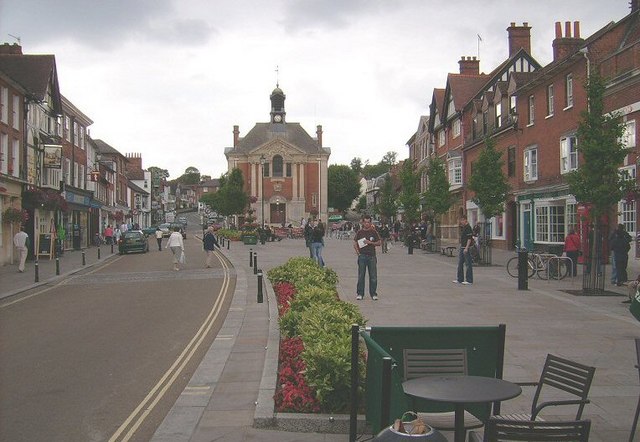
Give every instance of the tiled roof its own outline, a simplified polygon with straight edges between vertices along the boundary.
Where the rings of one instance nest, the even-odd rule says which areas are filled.
[[[28,94],[39,100],[45,100],[48,89],[50,80],[54,82],[54,91],[52,91],[54,103],[53,104],[54,110],[62,112],[62,106],[57,81],[56,64],[54,55],[33,55],[11,54],[0,54],[0,71],[2,71],[14,81],[19,84],[26,90]]]
[[[95,139],[93,140],[96,146],[98,152],[102,154],[114,154],[122,156],[122,154],[116,149],[109,145],[105,142],[99,139]]]
[[[324,153],[324,149],[320,148],[316,140],[311,137],[302,127],[299,123],[272,124],[270,123],[257,123],[243,138],[239,139],[237,147],[230,151],[238,153],[249,153],[258,147],[274,139],[282,139],[307,153],[313,154],[316,153]]]
[[[456,74],[450,73],[448,76],[448,82],[455,106],[456,106],[456,111],[461,111],[466,104],[477,94],[480,89],[487,81],[489,77],[488,75],[484,74],[477,76],[472,76],[461,74]]]

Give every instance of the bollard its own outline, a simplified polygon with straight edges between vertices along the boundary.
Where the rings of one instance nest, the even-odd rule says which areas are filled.
[[[257,273],[258,288],[257,293],[257,302],[259,303],[263,303],[263,273],[260,269]]]
[[[35,275],[35,281],[36,283],[39,282],[39,263],[37,258],[36,258],[34,267]]]
[[[253,257],[254,258],[253,260],[254,274],[257,274],[257,251],[255,251]]]
[[[249,253],[249,266],[252,267],[253,267],[253,252],[252,248],[250,248]]]
[[[59,259],[57,256],[55,259],[56,273],[56,275],[59,276],[60,274],[60,266]]]
[[[408,247],[408,254],[411,255],[413,254],[413,241],[410,241]]]
[[[98,247],[97,252],[97,259],[100,260],[101,258],[101,252],[100,247]]]
[[[518,249],[518,290],[528,290],[528,253],[526,249]]]
[[[231,249],[230,248],[230,239],[227,239],[226,243],[227,245],[227,250]]]
[[[82,254],[82,266],[85,266],[86,264],[86,259],[85,252],[83,249]]]
[[[111,244],[111,254],[115,253],[114,252],[114,246],[112,242]]]

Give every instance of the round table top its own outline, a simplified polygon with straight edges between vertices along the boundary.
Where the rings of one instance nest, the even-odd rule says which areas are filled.
[[[520,395],[522,390],[520,386],[500,379],[477,376],[427,376],[425,377],[417,378],[403,382],[403,387],[406,394],[416,397],[440,402],[457,403],[484,403],[510,399]]]

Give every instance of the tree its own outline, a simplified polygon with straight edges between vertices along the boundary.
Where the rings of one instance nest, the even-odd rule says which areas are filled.
[[[343,213],[350,207],[353,201],[360,193],[360,185],[357,174],[348,166],[344,165],[331,165],[328,169],[328,202],[329,206]]]
[[[152,166],[148,168],[148,170],[151,174],[151,180],[153,184],[158,184],[163,180],[167,179],[170,175],[167,169],[162,169],[156,166]]]
[[[221,215],[226,216],[242,214],[248,206],[249,200],[249,196],[244,190],[244,181],[242,173],[240,169],[234,168],[230,174],[225,174],[220,177],[221,186],[217,192],[213,193],[210,197],[212,200],[211,207]]]
[[[378,164],[372,165],[367,163],[362,169],[362,174],[365,178],[370,179],[378,177],[390,171],[390,167],[387,163],[379,162]]]
[[[595,67],[588,79],[586,86],[588,105],[587,111],[582,111],[577,133],[578,144],[577,149],[582,158],[579,167],[566,176],[570,191],[578,201],[590,207],[590,221],[592,225],[592,238],[601,238],[599,222],[602,216],[610,211],[613,203],[617,203],[630,188],[635,184],[633,180],[619,172],[619,168],[630,150],[623,145],[622,138],[624,128],[619,115],[604,114],[604,104],[603,99],[605,87],[604,81]],[[597,269],[599,256],[597,241],[591,241],[591,269]],[[596,289],[596,272],[592,271],[588,288]]]
[[[403,162],[403,163],[399,173],[402,189],[398,198],[399,203],[401,204],[404,210],[403,216],[404,220],[411,224],[420,220],[420,197],[418,192],[420,179],[420,171],[414,170],[414,164],[412,160],[408,159]]]
[[[384,220],[389,221],[397,214],[397,202],[396,204],[397,194],[394,188],[392,176],[389,173],[385,178],[382,186],[380,190],[380,201],[376,208],[377,211]]]
[[[183,184],[198,184],[200,181],[200,173],[198,169],[192,166],[186,168],[184,174],[177,178],[176,182]]]
[[[354,157],[351,161],[350,166],[353,171],[358,175],[361,173],[362,169],[362,162],[361,158],[357,157]]]
[[[495,149],[495,141],[491,138],[485,138],[485,145],[473,167],[473,171],[469,180],[468,189],[476,194],[471,200],[477,204],[484,216],[487,220],[503,212],[507,195],[510,189],[507,179],[502,169],[504,162],[501,158],[503,154]]]
[[[383,157],[381,161],[381,163],[388,165],[390,167],[396,164],[397,160],[397,153],[392,151],[388,151]]]
[[[444,161],[438,157],[434,157],[429,160],[427,168],[428,187],[422,195],[423,207],[432,213],[435,220],[438,216],[446,213],[452,205],[452,198],[450,192],[450,185],[446,175]]]
[[[368,212],[367,211],[367,200],[365,195],[361,195],[358,200],[358,202],[355,208],[355,211],[360,214],[363,215]]]

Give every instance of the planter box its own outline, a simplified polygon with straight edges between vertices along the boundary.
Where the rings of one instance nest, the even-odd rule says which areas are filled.
[[[253,235],[244,235],[242,239],[243,243],[246,245],[256,245],[258,241],[258,240],[257,236]]]

